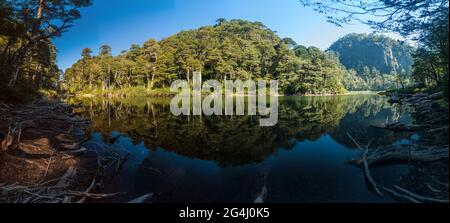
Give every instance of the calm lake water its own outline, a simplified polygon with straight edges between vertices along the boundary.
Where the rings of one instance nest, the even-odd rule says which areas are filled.
[[[279,97],[279,117],[278,124],[272,127],[260,127],[258,116],[174,116],[170,111],[170,98],[98,99],[72,100],[83,105],[75,111],[80,115],[92,119],[92,124],[84,131],[89,140],[86,144],[106,143],[118,149],[127,151],[130,155],[113,180],[102,192],[127,191],[126,195],[117,197],[115,201],[126,201],[146,193],[154,193],[151,202],[253,202],[265,186],[267,190],[266,202],[396,202],[387,196],[379,197],[367,186],[362,169],[346,162],[361,153],[347,136],[348,132],[363,145],[373,139],[372,147],[380,147],[395,143],[408,143],[412,136],[369,127],[369,125],[395,121],[409,121],[405,108],[393,106],[386,102],[386,98],[375,94],[310,97]],[[393,184],[403,175],[408,174],[409,169],[407,165],[372,167],[373,178],[385,185]]]

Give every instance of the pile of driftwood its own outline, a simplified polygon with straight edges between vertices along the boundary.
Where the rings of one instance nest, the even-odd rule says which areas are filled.
[[[362,152],[362,156],[358,158],[351,161],[352,162],[363,167],[365,176],[372,189],[380,196],[384,196],[384,192],[388,193],[396,198],[409,201],[415,203],[430,202],[443,203],[447,203],[449,202],[448,198],[444,199],[429,197],[417,194],[397,185],[393,185],[393,189],[382,185],[377,182],[372,175],[370,169],[370,165],[373,165],[377,160],[370,156],[369,157],[370,147],[371,141],[363,148],[349,133],[348,136]],[[427,182],[428,187],[434,192],[441,193]],[[447,159],[448,157],[448,147],[447,149]],[[448,184],[444,185],[448,188]],[[445,183],[439,182],[443,185]]]
[[[77,168],[71,166],[64,175],[55,179],[31,185],[21,185],[18,183],[0,186],[0,191],[1,195],[0,201],[11,203],[68,203],[72,202],[81,203],[87,200],[85,198],[96,199],[101,199],[116,195],[118,194],[99,194],[90,192],[96,185],[97,176],[95,176],[90,186],[86,190],[82,191],[74,190],[70,189],[76,179]]]
[[[52,100],[38,99],[27,105],[7,105],[0,102],[0,129],[2,133],[0,137],[0,202],[13,202],[28,203],[41,202],[48,203],[71,202],[83,202],[92,200],[109,198],[120,193],[105,194],[97,192],[106,179],[118,172],[122,164],[126,161],[128,154],[108,145],[84,146],[84,137],[81,129],[88,124],[89,120],[78,117],[73,113],[71,107],[61,102]],[[142,202],[149,199],[150,195],[146,195],[136,199],[132,202]]]
[[[70,166],[62,176],[51,180],[46,181],[42,180],[37,183],[29,185],[23,185],[18,183],[8,184],[0,184],[0,202],[17,203],[83,203],[88,201],[112,198],[120,194],[124,194],[126,192],[108,193],[98,193],[94,192],[98,187],[102,187],[104,180],[115,175],[121,166],[127,159],[128,153],[105,145],[97,144],[98,146],[87,151],[87,152],[94,153],[97,159],[97,167],[90,183],[85,189],[81,190],[77,189],[81,177],[85,177],[85,174],[78,174],[78,168],[74,166]],[[152,192],[138,197],[128,202],[131,203],[141,203],[146,202],[153,196]]]
[[[391,97],[396,99],[390,99],[390,103],[397,103],[406,105],[412,108],[413,110],[411,114],[416,122],[410,123],[387,123],[379,125],[374,125],[371,127],[377,128],[381,128],[393,131],[423,131],[431,133],[442,132],[448,132],[448,123],[449,119],[448,114],[449,110],[448,107],[443,107],[436,101],[444,97],[444,93],[442,92],[431,94],[413,94],[391,95]]]
[[[411,115],[413,120],[411,123],[387,123],[380,125],[374,125],[370,127],[385,129],[398,132],[410,132],[417,133],[421,138],[415,142],[408,144],[396,144],[380,148],[369,148],[370,144],[363,148],[350,134],[348,136],[362,152],[361,156],[350,160],[351,163],[363,167],[367,180],[378,195],[382,195],[386,192],[397,198],[414,202],[448,202],[448,193],[445,199],[441,199],[446,191],[448,191],[448,184],[434,180],[431,182],[421,182],[434,194],[439,194],[441,198],[435,198],[417,194],[395,184],[392,188],[388,188],[377,183],[372,176],[370,172],[370,166],[396,163],[412,163],[416,162],[423,163],[427,163],[444,161],[448,162],[449,154],[448,129],[449,129],[448,120],[449,111],[448,107],[444,107],[438,104],[437,100],[442,99],[444,94],[440,92],[433,94],[415,94],[395,95],[391,96],[390,102],[402,104],[408,106],[412,109]],[[443,187],[445,191],[436,189],[438,187]],[[448,174],[446,177],[448,181]]]

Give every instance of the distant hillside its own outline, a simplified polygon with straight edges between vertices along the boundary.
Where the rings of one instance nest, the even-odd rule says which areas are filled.
[[[380,35],[354,34],[350,34],[341,38],[331,45],[328,51],[332,51],[336,52],[341,63],[348,69],[352,69],[356,70],[358,74],[363,74],[365,67],[366,67],[372,71],[376,70],[382,74],[389,74],[393,73],[402,74],[410,74],[411,72],[413,61],[411,56],[412,48],[406,44],[388,37]]]

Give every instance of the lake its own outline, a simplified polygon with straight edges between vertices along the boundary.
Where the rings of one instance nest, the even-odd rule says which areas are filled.
[[[127,152],[129,156],[116,175],[101,192],[111,192],[124,191],[128,193],[115,198],[115,201],[126,201],[146,193],[154,193],[151,202],[254,202],[265,186],[267,192],[265,202],[396,202],[388,196],[379,197],[371,189],[365,181],[363,170],[346,162],[362,153],[350,139],[348,134],[364,145],[372,140],[372,147],[381,147],[396,143],[409,143],[414,135],[371,128],[370,125],[397,121],[410,121],[406,108],[397,105],[392,107],[387,101],[386,97],[375,94],[362,94],[360,95],[302,97],[299,96],[280,97],[278,124],[270,127],[260,127],[258,116],[174,116],[170,111],[170,98],[135,98],[115,99],[95,98],[79,100],[70,99],[71,103],[80,104],[75,113],[92,120],[92,124],[83,131],[87,140],[86,145],[102,143]],[[374,179],[384,185],[393,185],[401,176],[409,174],[408,164],[380,166],[371,168]]]

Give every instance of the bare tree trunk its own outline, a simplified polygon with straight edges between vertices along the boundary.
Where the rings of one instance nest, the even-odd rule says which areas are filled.
[[[152,75],[151,80],[150,87],[152,90],[154,85],[155,71],[155,67],[153,67]]]
[[[188,86],[190,86],[190,82],[189,69],[187,69],[187,78]]]
[[[111,74],[111,69],[110,64],[106,65],[108,66],[107,71],[107,87],[109,90],[110,86],[110,82]]]
[[[15,84],[18,78],[20,69],[20,64],[21,63],[17,62],[16,63],[14,66],[14,71],[9,81],[8,85],[9,87],[13,87]]]
[[[148,73],[146,73],[146,86],[147,84],[146,88],[149,89],[150,89],[150,74]]]

